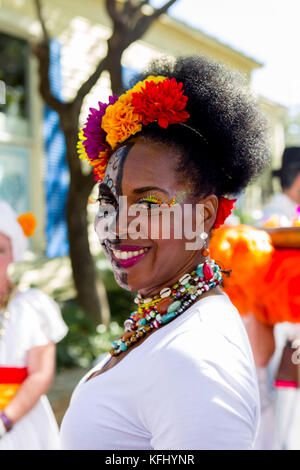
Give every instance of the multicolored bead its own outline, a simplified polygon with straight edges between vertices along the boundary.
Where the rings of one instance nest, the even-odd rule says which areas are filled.
[[[126,350],[131,346],[142,338],[150,331],[161,326],[170,321],[186,310],[196,298],[222,282],[222,276],[220,267],[211,259],[198,266],[191,274],[187,273],[182,276],[177,283],[172,286],[172,288],[166,287],[161,290],[159,295],[156,294],[153,298],[142,299],[139,293],[134,300],[138,305],[137,311],[132,312],[129,318],[125,320],[124,325],[125,331],[122,337],[111,343],[111,348],[110,352],[112,356],[116,356]]]
[[[180,301],[176,301],[174,302],[168,307],[167,312],[168,313],[174,312],[175,311],[181,306],[181,302]]]
[[[204,263],[203,270],[204,278],[207,280],[209,280],[213,278],[214,277],[214,273],[211,267],[208,263]]]
[[[169,288],[163,288],[160,292],[160,297],[163,298],[169,297],[171,294],[171,289]]]
[[[161,323],[166,323],[175,317],[176,315],[174,311],[172,311],[168,313],[163,316],[161,320]]]
[[[156,309],[158,313],[163,314],[167,312],[168,308],[174,301],[174,299],[169,297],[165,298],[164,298],[157,304]]]
[[[188,273],[184,275],[179,279],[179,283],[182,285],[184,285],[191,279],[191,275]]]

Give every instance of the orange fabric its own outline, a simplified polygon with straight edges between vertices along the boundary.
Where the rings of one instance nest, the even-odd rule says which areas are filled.
[[[20,387],[20,384],[0,384],[0,410],[3,410],[7,405],[14,397]]]
[[[275,249],[267,232],[243,224],[235,226],[225,226],[213,231],[210,243],[210,250],[211,256],[223,269],[232,270],[230,277],[223,275],[223,283],[224,289],[242,316],[252,311],[261,322],[271,324],[286,321],[295,323],[300,321],[300,250],[284,249]]]
[[[288,249],[279,249],[274,251],[269,269],[260,286],[257,286],[257,293],[254,304],[256,316],[262,321],[272,324],[279,322],[288,321],[292,323],[300,322],[300,250]],[[263,299],[260,301],[257,299]]]

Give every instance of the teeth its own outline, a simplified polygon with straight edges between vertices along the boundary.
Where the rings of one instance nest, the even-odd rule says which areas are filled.
[[[129,251],[131,252],[117,250],[113,250],[113,253],[116,258],[121,259],[129,259],[133,257],[148,251],[148,248],[147,248],[136,251]]]

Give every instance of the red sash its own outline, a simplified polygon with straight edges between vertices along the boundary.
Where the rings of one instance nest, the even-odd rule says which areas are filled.
[[[20,384],[27,378],[28,374],[28,370],[25,366],[25,368],[5,367],[1,367],[0,365],[0,384]]]

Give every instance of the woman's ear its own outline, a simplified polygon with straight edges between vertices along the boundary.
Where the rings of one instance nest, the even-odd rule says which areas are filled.
[[[204,228],[205,232],[209,233],[214,224],[216,218],[218,207],[218,197],[213,194],[206,197],[200,201],[198,202],[204,205]]]

